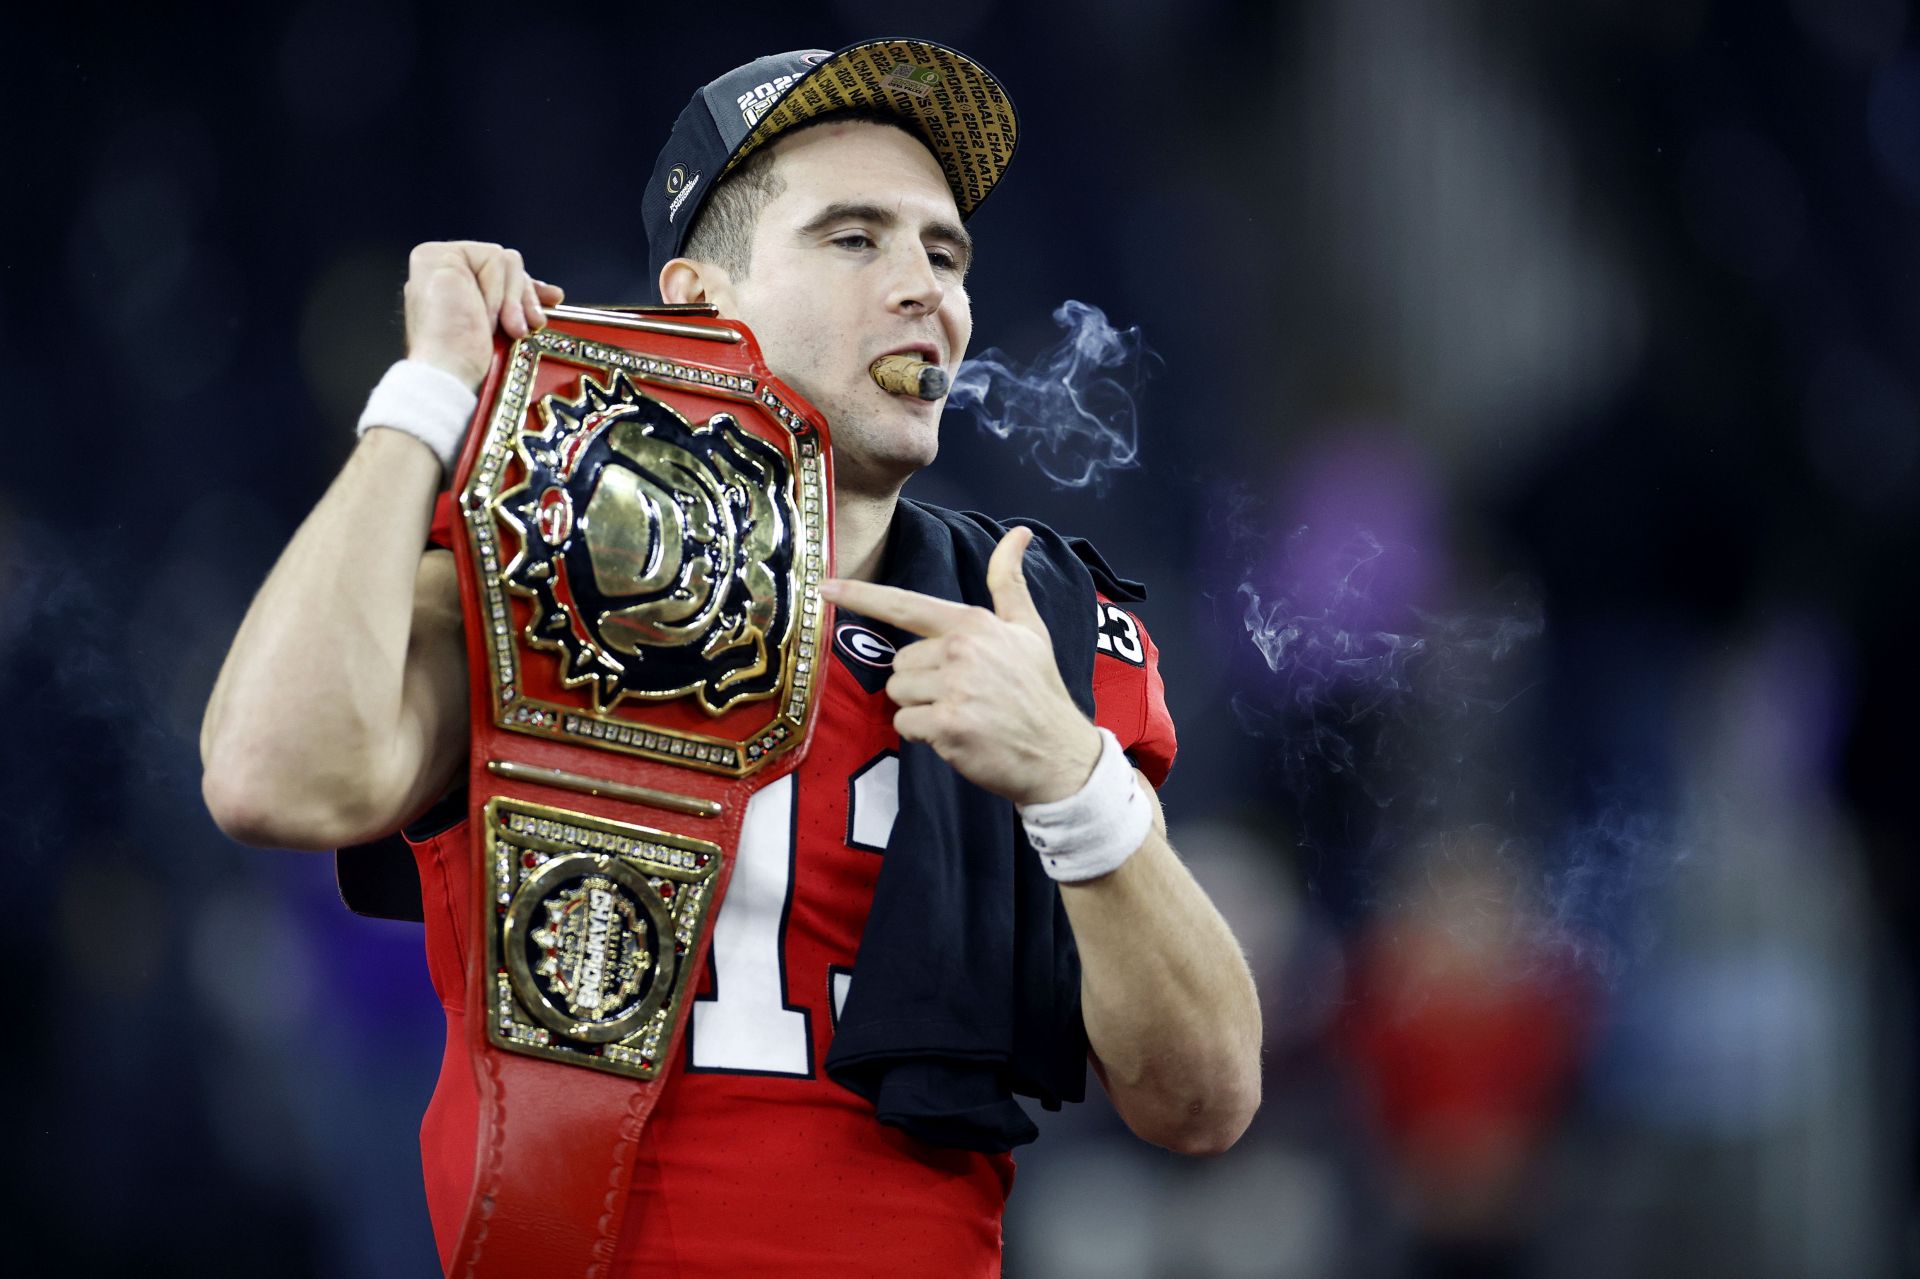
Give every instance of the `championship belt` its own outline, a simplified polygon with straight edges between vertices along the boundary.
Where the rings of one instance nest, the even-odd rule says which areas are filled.
[[[477,906],[466,950],[469,1042],[480,1107],[474,1188],[449,1274],[551,1279],[605,1273],[622,1223],[636,1145],[681,1038],[751,792],[797,766],[809,739],[820,689],[832,490],[825,420],[770,374],[748,330],[702,306],[607,310],[555,306],[546,329],[498,346],[454,483],[464,536],[454,536],[472,687],[470,810]]]

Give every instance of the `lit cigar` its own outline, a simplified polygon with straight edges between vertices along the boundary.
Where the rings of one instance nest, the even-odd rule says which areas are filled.
[[[938,400],[947,393],[950,378],[944,369],[909,353],[881,356],[870,365],[869,374],[881,388],[894,395],[910,395],[928,401]]]

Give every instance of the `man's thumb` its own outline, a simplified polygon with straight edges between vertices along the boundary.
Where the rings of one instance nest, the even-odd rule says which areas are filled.
[[[987,580],[996,615],[1004,621],[1019,624],[1043,632],[1045,627],[1029,593],[1022,568],[1024,554],[1032,539],[1031,529],[1015,526],[997,545],[989,560]]]

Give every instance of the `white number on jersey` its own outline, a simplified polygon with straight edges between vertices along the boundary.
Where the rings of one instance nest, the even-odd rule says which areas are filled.
[[[730,883],[713,929],[711,959],[715,994],[695,1001],[689,1031],[689,1068],[694,1070],[802,1076],[811,1076],[810,1008],[787,1005],[783,934],[794,891],[796,778],[791,773],[752,795],[745,813]],[[890,750],[866,763],[849,779],[847,844],[874,852],[884,852],[898,813],[899,756]],[[851,974],[838,968],[830,974],[828,995],[836,1018],[850,989]]]
[[[846,841],[849,846],[876,853],[884,853],[898,814],[899,755],[887,750],[855,771],[849,783],[848,831]]]
[[[689,1033],[690,1069],[802,1076],[812,1075],[808,1010],[786,1005],[783,935],[793,889],[795,777],[792,773],[752,794],[745,814],[730,883],[713,929],[711,958],[715,995],[695,1001]]]
[[[1136,666],[1145,665],[1145,655],[1137,624],[1131,614],[1111,603],[1096,602],[1096,649]]]

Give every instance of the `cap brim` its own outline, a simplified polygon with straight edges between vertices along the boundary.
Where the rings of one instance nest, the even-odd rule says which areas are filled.
[[[895,38],[861,42],[829,55],[813,71],[797,81],[767,110],[730,156],[722,176],[757,149],[796,126],[826,114],[853,109],[871,110],[899,117],[922,137],[945,173],[962,218],[969,217],[998,182],[1010,162],[1017,142],[1018,122],[1012,102],[997,80],[982,66],[957,51],[930,41]]]

